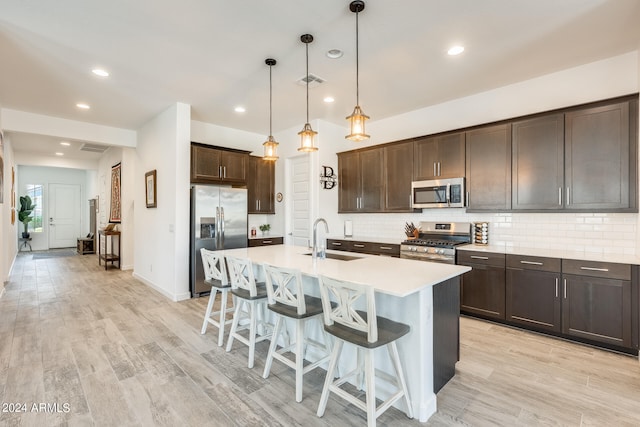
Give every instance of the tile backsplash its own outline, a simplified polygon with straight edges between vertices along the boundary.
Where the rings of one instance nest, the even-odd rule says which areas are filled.
[[[340,220],[351,220],[353,224],[353,237],[379,238],[404,240],[404,222],[413,222],[417,226],[419,221],[474,222],[484,221],[489,222],[489,243],[517,247],[560,249],[609,254],[637,255],[636,248],[638,240],[638,227],[639,215],[635,213],[624,214],[616,213],[467,213],[462,209],[436,209],[414,214],[374,214],[340,215]]]

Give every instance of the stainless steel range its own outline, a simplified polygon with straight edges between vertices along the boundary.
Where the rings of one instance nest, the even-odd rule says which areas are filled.
[[[455,264],[455,247],[459,245],[471,243],[471,230],[472,224],[465,222],[420,222],[420,232],[418,238],[402,242],[400,250],[400,258]]]

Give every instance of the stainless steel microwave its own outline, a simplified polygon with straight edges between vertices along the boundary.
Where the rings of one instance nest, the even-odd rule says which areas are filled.
[[[412,181],[412,208],[434,208],[461,207],[465,207],[465,180],[462,176],[461,178],[444,179],[420,181]]]

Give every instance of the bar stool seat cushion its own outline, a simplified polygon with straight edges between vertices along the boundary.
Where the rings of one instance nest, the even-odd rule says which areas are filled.
[[[297,314],[297,308],[295,307],[277,302],[268,305],[268,308],[272,311],[283,316],[295,319],[307,318],[321,314],[323,310],[321,298],[305,295],[304,297],[306,308],[306,313],[301,315]]]
[[[204,282],[210,286],[215,287],[221,289],[225,288],[229,288],[231,287],[230,283],[224,284],[223,284],[221,280],[217,279],[205,279]]]
[[[249,290],[244,289],[242,288],[232,289],[231,292],[238,297],[247,300],[255,300],[260,299],[267,298],[267,293],[266,284],[263,282],[256,282],[256,296],[252,297],[250,294]]]
[[[390,343],[407,334],[410,330],[410,326],[402,323],[396,322],[377,315],[378,336],[378,340],[374,342],[368,342],[367,333],[363,331],[357,331],[336,322],[332,325],[324,325],[325,331],[332,335],[337,337],[347,342],[366,348],[376,348]],[[367,313],[363,311],[357,310],[357,312],[366,322],[367,318]]]

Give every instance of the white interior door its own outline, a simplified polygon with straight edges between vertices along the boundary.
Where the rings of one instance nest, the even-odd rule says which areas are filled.
[[[309,247],[310,237],[310,168],[308,155],[301,156],[289,159],[288,190],[291,195],[290,199],[290,206],[287,210],[289,218],[287,220],[291,234],[291,241],[292,245]]]
[[[49,248],[56,248],[75,247],[77,242],[76,238],[80,237],[81,221],[80,185],[70,184],[49,184],[49,199],[48,203],[49,217]]]

